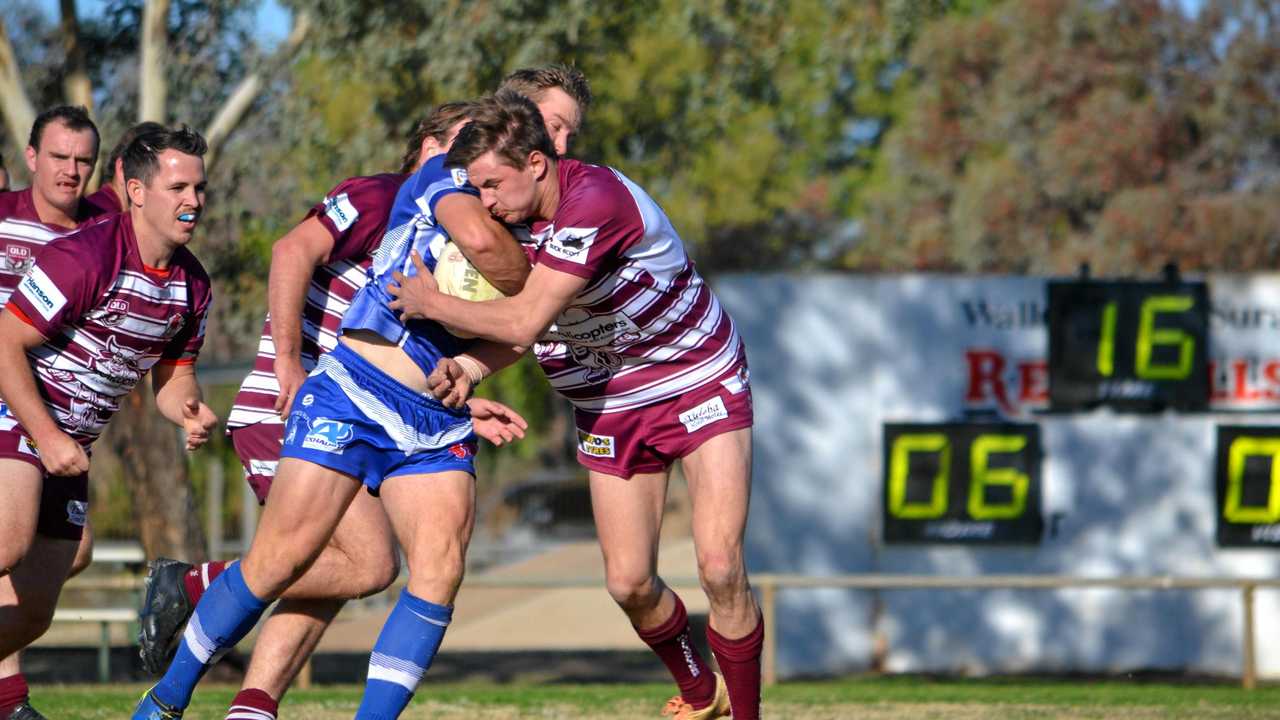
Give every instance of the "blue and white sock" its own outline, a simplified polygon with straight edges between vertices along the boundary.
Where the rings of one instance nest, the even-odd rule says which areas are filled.
[[[157,699],[182,710],[189,704],[194,688],[208,668],[211,660],[218,651],[232,647],[255,625],[268,603],[261,600],[252,594],[244,581],[240,563],[235,563],[224,570],[211,584],[198,603],[186,627],[176,655],[166,672],[153,691]]]
[[[365,691],[356,716],[357,720],[391,720],[398,717],[407,705],[423,674],[429,667],[440,645],[452,615],[453,607],[439,605],[414,596],[406,589],[400,593],[399,600],[387,619],[371,654]]]

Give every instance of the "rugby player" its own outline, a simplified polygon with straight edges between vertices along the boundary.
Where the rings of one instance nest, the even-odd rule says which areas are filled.
[[[124,132],[109,154],[105,169],[110,175],[105,178],[97,191],[86,197],[85,202],[104,212],[120,212],[125,210],[125,180],[122,159],[122,154],[135,137],[142,133],[165,129],[162,124],[151,121],[144,121],[133,126]]]
[[[373,648],[365,692],[357,718],[394,718],[403,710],[436,651],[452,615],[452,602],[460,583],[473,522],[475,434],[470,411],[445,408],[426,393],[426,376],[440,358],[460,352],[466,343],[432,322],[403,323],[386,305],[385,287],[393,271],[409,269],[409,251],[438,253],[449,238],[466,247],[478,236],[507,243],[524,267],[505,289],[510,292],[522,285],[528,264],[506,229],[484,210],[462,171],[444,169],[444,156],[457,131],[468,121],[472,103],[451,103],[436,110],[428,124],[440,131],[428,137],[425,163],[398,191],[384,237],[370,267],[368,283],[357,292],[342,319],[337,347],[320,357],[315,368],[298,389],[289,413],[281,455],[257,532],[244,560],[226,567],[201,595],[164,677],[141,700],[132,717],[153,720],[180,717],[215,652],[234,645],[255,624],[263,609],[306,573],[328,541],[363,484],[379,497],[409,564],[409,579]]]
[[[6,302],[23,274],[31,267],[38,252],[49,242],[70,232],[76,225],[100,215],[103,211],[82,200],[85,186],[91,176],[98,149],[98,131],[83,107],[59,106],[40,114],[33,123],[27,153],[32,179],[31,187],[16,192],[2,192],[8,183],[8,171],[0,172],[5,182],[0,187],[0,242],[4,247],[4,258],[0,262],[0,307]],[[14,654],[0,660],[0,719],[19,712],[12,707],[24,702],[27,691],[18,656]],[[92,530],[86,516],[79,547],[68,574],[72,577],[87,567],[91,560]],[[0,578],[0,597],[13,592],[7,581]],[[34,710],[21,710],[31,713],[20,717],[37,718]],[[54,503],[58,498],[50,497],[49,502]]]
[[[297,390],[320,355],[335,348],[340,318],[363,283],[373,254],[381,240],[397,188],[423,161],[431,146],[427,140],[442,131],[423,120],[410,138],[398,174],[349,179],[338,185],[274,246],[269,285],[269,310],[253,371],[243,382],[226,425],[259,502],[264,503],[279,460],[284,425]],[[383,589],[398,573],[398,560],[385,515],[372,496],[358,494],[311,570],[287,590],[257,636],[249,669],[229,713],[252,713],[255,720],[275,718],[281,698],[348,597],[370,595]],[[148,577],[139,641],[144,667],[158,675],[171,657],[178,634],[206,588],[228,564],[222,560],[194,566],[162,558],[153,564]],[[567,144],[577,133],[591,96],[585,77],[576,69],[553,65],[514,71],[502,84],[533,96],[547,120],[563,128],[559,141]],[[486,235],[458,237],[463,251],[489,280],[516,292],[528,268],[515,243],[490,244]],[[501,404],[475,399],[469,403],[478,434],[498,445],[522,435],[523,419]]]
[[[558,158],[539,112],[526,98],[501,92],[485,102],[450,150],[447,165],[465,170],[492,215],[508,223],[530,222],[536,251],[533,270],[519,295],[477,304],[441,294],[416,257],[416,273],[389,290],[397,299],[388,305],[408,318],[433,319],[494,342],[439,364],[429,380],[434,393],[449,405],[457,404],[483,376],[515,360],[522,348],[531,346],[551,384],[574,404],[581,464],[588,470],[594,516],[605,562],[608,591],[671,672],[681,690],[665,711],[685,719],[732,716],[738,720],[758,718],[763,621],[748,584],[742,546],[749,500],[752,411],[744,347],[732,321],[695,270],[667,216],[643,190],[616,170]],[[691,642],[684,603],[656,575],[658,543],[670,466],[680,459],[693,505],[693,530],[700,579],[712,609],[707,637],[724,677],[713,675]]]
[[[0,655],[10,655],[41,636],[49,626],[59,594],[77,550],[88,508],[89,449],[125,397],[150,369],[159,412],[185,430],[189,451],[206,442],[217,419],[202,400],[194,369],[211,295],[208,276],[188,248],[204,205],[203,138],[185,129],[146,134],[130,145],[124,159],[132,210],[92,223],[71,236],[53,240],[44,247],[0,313],[0,391],[0,526],[6,529],[0,536],[0,601],[7,609],[0,617]],[[88,145],[57,152],[68,168],[72,159],[84,166],[75,177],[87,176],[94,154]],[[28,706],[21,712],[11,709],[6,717],[39,718]],[[68,199],[74,194],[69,186],[61,194]]]

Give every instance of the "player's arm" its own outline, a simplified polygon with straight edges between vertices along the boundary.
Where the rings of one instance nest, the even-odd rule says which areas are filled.
[[[447,407],[460,407],[467,402],[475,388],[483,379],[514,363],[524,353],[524,348],[486,341],[473,344],[465,353],[452,358],[442,358],[427,379],[428,392]]]
[[[388,292],[397,299],[389,303],[390,308],[401,311],[406,319],[431,319],[447,324],[469,334],[503,344],[526,348],[532,345],[588,283],[588,278],[554,270],[541,263],[533,267],[522,290],[514,296],[483,302],[471,302],[440,293],[434,279],[418,255],[413,253],[417,273],[411,278],[397,272],[393,277],[397,284],[389,285]]]
[[[268,285],[268,302],[275,355],[274,369],[281,388],[276,410],[285,414],[288,410],[292,396],[306,376],[301,360],[302,330],[302,317],[311,278],[317,268],[327,261],[335,246],[334,237],[315,215],[304,220],[278,240],[273,246]]]
[[[507,229],[492,217],[476,196],[466,193],[457,192],[446,195],[436,202],[435,213],[437,220],[471,263],[490,283],[505,295],[514,295],[521,290],[530,271],[529,263],[523,251]]]
[[[42,464],[50,474],[66,476],[79,474],[88,471],[88,458],[82,447],[60,428],[48,409],[37,387],[35,376],[26,353],[46,341],[41,333],[14,313],[11,306],[0,312],[0,366],[6,369],[0,373],[0,395],[38,447]]]
[[[175,362],[161,361],[152,370],[152,385],[158,410],[167,419],[184,429],[186,436],[186,449],[193,450],[206,443],[217,422],[217,417],[207,405],[203,403],[202,394],[196,375],[194,362]]]

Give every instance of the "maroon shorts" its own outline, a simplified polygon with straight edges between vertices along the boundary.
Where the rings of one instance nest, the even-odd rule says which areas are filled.
[[[575,409],[579,462],[590,470],[625,478],[640,473],[660,472],[668,468],[676,460],[688,455],[713,436],[753,425],[752,401],[745,365],[741,365],[718,379],[672,399],[628,411],[602,414]]]
[[[43,479],[36,530],[38,534],[52,538],[80,541],[88,515],[88,473],[75,476],[57,476],[46,473],[35,445],[27,434],[19,426],[6,430],[0,430],[0,459],[13,459],[29,463],[42,473]]]
[[[245,470],[246,478],[260,504],[265,504],[270,487],[275,475],[281,451],[284,431],[284,423],[268,422],[259,422],[254,424],[230,429],[228,433],[232,440],[233,446]]]

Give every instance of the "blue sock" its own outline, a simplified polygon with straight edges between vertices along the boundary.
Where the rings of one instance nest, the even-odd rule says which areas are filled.
[[[429,602],[413,595],[406,589],[400,593],[399,599],[383,627],[371,655],[365,692],[356,715],[357,720],[391,720],[398,717],[407,705],[423,674],[430,665],[440,645],[452,615],[452,608]]]
[[[164,703],[183,710],[188,705],[194,688],[208,668],[211,659],[217,651],[232,647],[254,626],[268,604],[252,594],[244,581],[240,563],[234,563],[226,568],[212,583],[201,598],[189,620],[176,654],[164,676],[154,688],[155,696]]]

